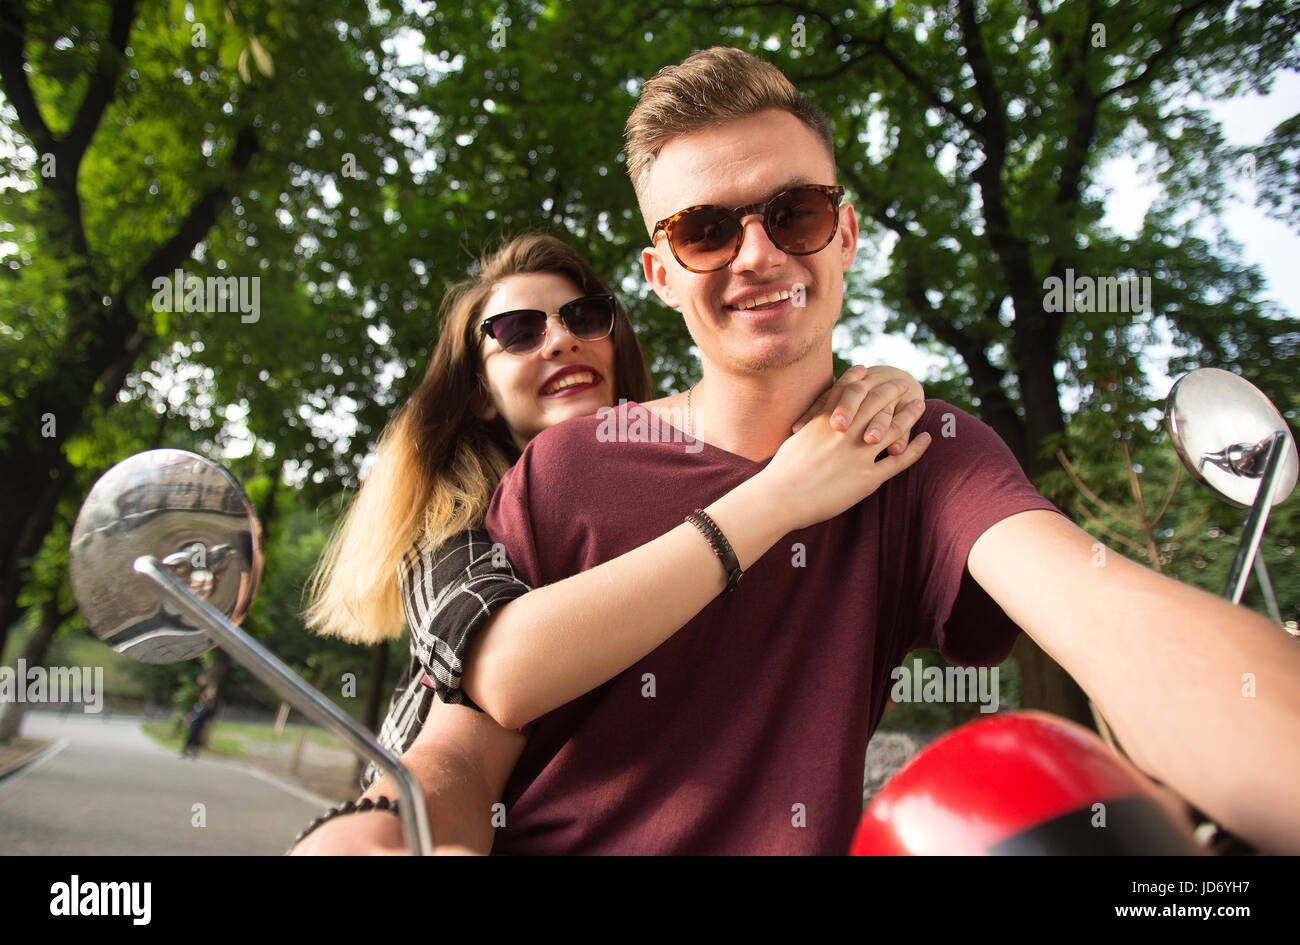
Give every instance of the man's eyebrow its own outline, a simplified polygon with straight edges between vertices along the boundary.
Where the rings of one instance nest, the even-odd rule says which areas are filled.
[[[761,200],[752,202],[765,204],[779,194],[791,189],[802,186],[813,185],[817,183],[813,178],[803,175],[798,175],[787,180],[763,196]],[[690,206],[724,206],[729,210],[741,205],[730,203],[705,203],[690,204]]]
[[[797,187],[812,185],[816,183],[812,178],[800,175],[790,179],[773,192],[770,196],[774,196],[778,193]]]
[[[779,194],[794,188],[804,186],[815,184],[815,182],[812,178],[800,175],[789,179],[761,197],[763,198],[752,203],[767,203]],[[730,208],[738,205],[729,205]]]

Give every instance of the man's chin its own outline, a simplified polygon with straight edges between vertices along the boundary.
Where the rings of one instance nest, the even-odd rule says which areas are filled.
[[[794,338],[774,333],[754,338],[751,343],[735,348],[728,352],[728,361],[738,369],[751,373],[758,373],[778,371],[792,366],[815,354],[818,347],[818,339]]]

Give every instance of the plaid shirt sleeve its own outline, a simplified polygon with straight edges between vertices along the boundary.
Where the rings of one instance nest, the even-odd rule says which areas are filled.
[[[516,577],[501,546],[494,547],[482,530],[467,530],[434,550],[426,543],[417,544],[406,555],[398,571],[405,617],[411,632],[413,658],[423,668],[427,682],[445,703],[473,705],[460,688],[465,657],[474,635],[494,611],[532,589]]]
[[[532,589],[515,575],[500,545],[494,548],[485,531],[470,528],[435,548],[423,540],[409,549],[397,571],[404,613],[410,632],[411,662],[398,686],[380,730],[379,743],[400,755],[412,745],[425,721],[435,695],[446,703],[463,705],[481,711],[462,691],[461,680],[467,651],[474,635],[493,612]],[[363,790],[375,779],[378,771],[370,764],[362,779]]]

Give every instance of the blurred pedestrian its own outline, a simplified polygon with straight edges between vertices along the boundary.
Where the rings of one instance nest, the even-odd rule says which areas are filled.
[[[186,718],[188,726],[188,734],[180,756],[184,757],[197,758],[202,743],[201,740],[204,727],[213,710],[214,699],[206,689],[200,695],[198,700]]]

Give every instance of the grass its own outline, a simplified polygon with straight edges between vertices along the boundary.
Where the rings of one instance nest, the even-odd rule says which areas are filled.
[[[337,802],[356,797],[358,790],[354,763],[350,755],[347,764],[297,756],[298,738],[306,731],[310,744],[345,750],[328,732],[299,726],[288,726],[280,737],[275,737],[272,724],[228,723],[218,722],[210,729],[203,755],[238,759],[239,764],[260,769],[278,776],[293,779],[308,789]],[[172,722],[147,722],[141,726],[146,735],[168,750],[178,754],[184,741],[185,731]]]
[[[103,695],[115,702],[147,704],[159,702],[158,685],[139,672],[139,664],[127,657],[117,653],[109,646],[96,638],[83,626],[77,626],[56,636],[47,649],[43,663],[47,666],[103,667]],[[6,646],[6,658],[0,665],[15,666],[35,630],[34,622],[27,620],[15,624]],[[294,718],[299,721],[285,727],[285,736],[299,734],[304,727],[310,730],[310,743],[324,747],[342,747],[341,743],[322,730],[299,724],[302,717],[295,712]],[[250,725],[240,732],[244,738],[275,741],[269,726],[263,726],[264,732],[254,731]],[[331,700],[337,708],[357,718],[357,700]],[[274,707],[278,695],[265,690],[265,704]]]
[[[310,743],[326,748],[349,750],[327,731],[296,725],[288,725],[278,737],[274,732],[273,725],[260,723],[217,722],[209,729],[206,750],[218,755],[241,756],[250,754],[250,743],[285,746],[290,751],[298,737],[306,731]],[[186,729],[182,728],[178,730],[174,722],[150,722],[141,725],[146,734],[164,747],[178,752],[185,739]]]
[[[95,638],[84,627],[59,634],[50,644],[45,654],[44,665],[104,667],[104,693],[118,698],[145,700],[149,695],[146,685],[132,673],[133,661],[114,651],[111,647]],[[14,666],[25,650],[28,640],[35,631],[35,627],[19,623],[14,629],[6,646],[6,665]]]
[[[178,736],[176,726],[171,722],[145,722],[141,727],[145,734],[163,747],[178,754],[185,740],[186,729],[181,728]],[[239,737],[225,733],[223,725],[217,724],[210,730],[205,750],[213,754],[231,757],[238,757],[245,754],[242,741]]]
[[[310,743],[327,748],[347,749],[340,741],[328,732],[317,728],[294,724],[287,724],[280,735],[275,734],[273,725],[254,723],[231,723],[219,723],[219,727],[224,731],[245,740],[267,743],[288,743],[306,731]]]

